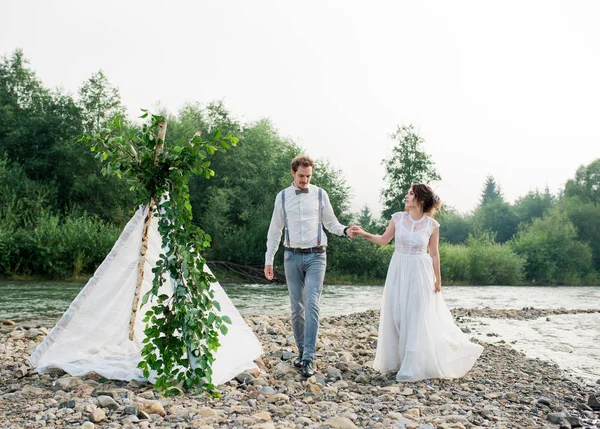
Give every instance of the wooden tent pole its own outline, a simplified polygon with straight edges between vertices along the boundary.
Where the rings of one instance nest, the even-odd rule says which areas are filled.
[[[138,265],[138,271],[137,282],[134,295],[130,320],[129,325],[129,340],[133,340],[134,336],[135,323],[138,310],[142,284],[144,279],[144,268],[146,260],[146,255],[148,247],[149,236],[149,232],[152,220],[153,213],[156,207],[155,196],[151,196],[148,207],[148,213],[145,220],[142,239],[142,243]],[[158,158],[164,147],[164,143],[166,135],[167,122],[164,120],[159,124],[157,136],[158,142],[155,147],[154,158],[154,165],[158,165]]]

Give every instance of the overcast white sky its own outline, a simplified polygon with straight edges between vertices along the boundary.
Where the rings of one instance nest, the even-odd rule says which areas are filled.
[[[0,29],[0,56],[21,48],[46,86],[61,87],[74,93],[91,74],[101,69],[120,90],[123,102],[134,116],[141,108],[162,105],[175,113],[185,102],[223,100],[236,118],[251,121],[269,117],[282,134],[300,143],[312,157],[326,158],[343,171],[353,194],[353,212],[367,204],[375,213],[380,211],[379,191],[384,185],[381,160],[390,154],[392,143],[389,137],[398,124],[413,124],[426,141],[425,150],[431,155],[443,180],[434,186],[444,202],[466,213],[476,207],[486,176],[493,174],[510,203],[534,189],[547,187],[555,193],[581,164],[588,164],[600,156],[600,2],[594,1],[396,1],[179,1],[126,1],[3,0]]]

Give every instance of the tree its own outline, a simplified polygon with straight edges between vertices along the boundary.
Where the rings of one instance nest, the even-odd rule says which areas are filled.
[[[578,196],[582,202],[589,202],[597,206],[600,204],[600,158],[585,166],[580,166],[577,170],[574,179],[568,180],[565,186],[565,196],[570,197]]]
[[[79,91],[79,103],[83,112],[83,124],[85,132],[98,132],[103,128],[117,116],[121,117],[123,121],[125,117],[125,108],[122,106],[119,91],[116,87],[112,86],[102,69],[92,75],[82,86]]]
[[[480,206],[476,209],[473,215],[473,230],[482,231],[487,231],[491,232],[498,243],[504,243],[511,239],[517,231],[519,223],[519,219],[515,210],[512,206],[501,199],[496,199]]]
[[[515,238],[511,241],[510,245],[517,253],[525,258],[525,273],[528,280],[542,284],[574,284],[585,283],[594,279],[595,275],[592,260],[592,252],[589,245],[578,240],[577,230],[565,212],[559,208],[554,208],[541,218],[534,219],[531,225],[523,225]]]
[[[495,180],[492,175],[488,175],[481,196],[481,204],[482,206],[490,202],[499,200],[503,200],[503,199],[500,187],[497,185]]]
[[[534,218],[541,218],[546,212],[552,208],[555,202],[554,196],[551,195],[547,187],[544,192],[532,191],[523,197],[519,198],[514,204],[514,208],[519,218],[519,222],[530,224]]]
[[[365,204],[362,208],[357,217],[357,221],[358,225],[362,226],[365,230],[370,231],[372,230],[373,220],[372,212],[371,211],[369,207]]]
[[[592,256],[596,271],[600,272],[600,206],[596,206],[590,202],[585,203],[578,197],[565,197],[560,201],[559,206],[564,209],[571,221],[577,229],[578,237],[581,242],[586,243],[592,248]]]
[[[465,243],[472,228],[472,216],[464,216],[460,214],[455,210],[446,208],[447,209],[441,212],[439,217],[440,227],[440,237],[441,241],[453,244]]]
[[[396,142],[392,150],[392,156],[388,159],[381,161],[385,168],[385,178],[387,185],[381,192],[384,207],[382,215],[383,219],[389,219],[393,213],[403,209],[404,205],[403,199],[413,183],[430,183],[441,179],[435,168],[430,156],[423,151],[424,140],[415,132],[413,125],[407,126],[398,126],[396,132],[390,136]]]
[[[131,193],[115,177],[104,177],[100,175],[100,166],[86,147],[77,141],[84,128],[84,115],[88,115],[70,95],[46,89],[30,68],[21,51],[15,51],[13,56],[0,60],[0,154],[6,154],[6,158],[14,164],[19,164],[28,179],[48,191],[52,198],[48,198],[46,209],[57,214],[69,212],[94,214],[112,222],[123,222],[127,217],[127,207],[132,207]],[[98,109],[111,103],[97,104],[96,115],[107,116]]]

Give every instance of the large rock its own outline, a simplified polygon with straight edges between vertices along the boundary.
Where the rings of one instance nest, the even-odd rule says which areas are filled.
[[[157,414],[163,417],[166,415],[163,405],[158,401],[145,401],[137,404],[142,412],[143,411],[148,414]]]
[[[117,410],[119,407],[119,405],[112,397],[103,395],[102,396],[98,396],[97,398],[99,405],[103,408],[107,408],[111,410]]]
[[[588,398],[588,400],[587,404],[591,409],[595,411],[599,411],[600,409],[600,402],[599,397],[600,395],[590,394]]]
[[[56,380],[55,384],[58,389],[65,391],[70,391],[74,389],[83,383],[81,379],[77,377],[71,377],[67,376],[69,377],[64,377],[57,380]]]

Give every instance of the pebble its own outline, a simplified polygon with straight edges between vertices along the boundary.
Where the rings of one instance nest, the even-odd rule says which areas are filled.
[[[529,427],[595,427],[600,425],[600,391],[597,384],[587,384],[564,373],[554,364],[528,358],[507,344],[484,344],[484,352],[471,371],[460,380],[432,380],[398,383],[393,374],[383,375],[372,369],[379,316],[377,310],[321,319],[315,376],[305,380],[291,362],[297,353],[288,316],[247,316],[246,320],[262,342],[265,354],[257,363],[258,368],[240,373],[230,382],[218,387],[220,399],[192,389],[177,397],[164,398],[147,383],[104,380],[96,374],[88,374],[84,377],[72,377],[57,369],[41,376],[32,371],[27,360],[30,353],[48,331],[48,327],[12,325],[0,333],[0,428],[16,429],[32,422],[31,427],[69,427],[81,429],[151,427],[171,428],[186,427],[216,428],[225,427],[278,428],[312,427],[347,428],[368,427],[426,429],[440,428]],[[520,310],[468,309],[452,309],[455,317],[501,317],[521,320],[597,310],[525,309]],[[462,327],[468,329],[469,319],[461,320]]]

